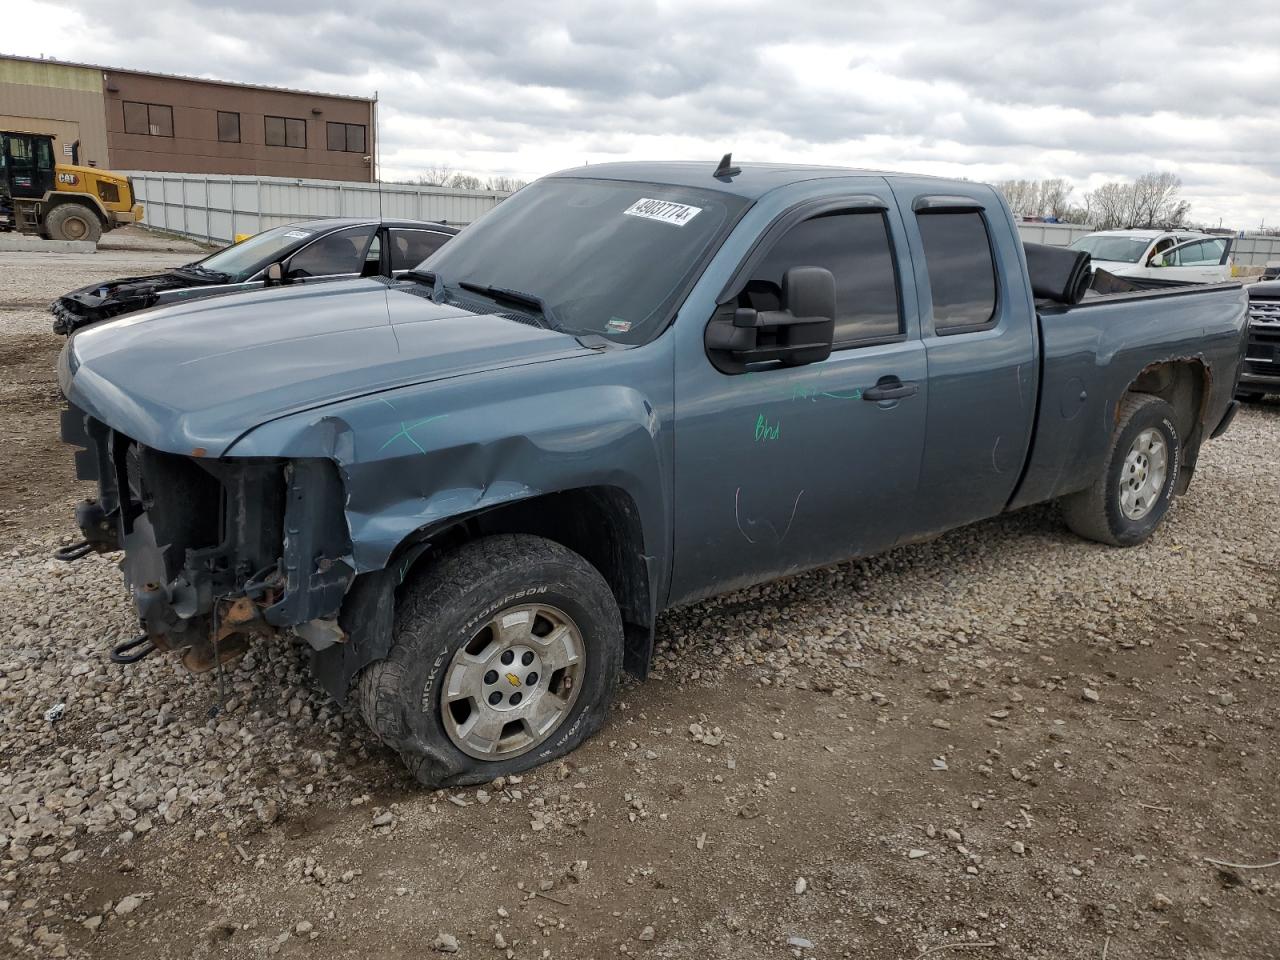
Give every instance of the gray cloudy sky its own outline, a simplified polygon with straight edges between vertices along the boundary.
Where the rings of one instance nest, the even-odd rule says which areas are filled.
[[[333,92],[380,95],[383,175],[406,176],[438,163],[483,175],[533,176],[586,161],[647,158],[715,158],[731,148],[738,160],[802,160],[992,179],[1066,176],[1079,192],[1108,180],[1168,169],[1181,176],[1194,218],[1243,227],[1280,224],[1280,6],[1273,2],[1092,3],[1075,0],[950,0],[936,3],[719,0],[660,2],[529,0],[508,3],[366,0],[24,0],[8,8],[7,52]]]

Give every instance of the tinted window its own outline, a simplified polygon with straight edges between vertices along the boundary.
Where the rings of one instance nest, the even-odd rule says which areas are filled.
[[[145,135],[149,133],[147,104],[127,101],[123,103],[125,132],[131,134],[140,134]]]
[[[941,333],[986,324],[993,318],[996,304],[995,274],[990,243],[983,217],[977,212],[936,213],[918,214],[918,224],[923,242],[931,292],[935,332]]]
[[[896,277],[885,217],[877,212],[849,212],[822,216],[805,221],[791,228],[769,252],[765,260],[755,271],[743,295],[744,305],[760,310],[777,310],[783,274],[792,266],[819,266],[830,270],[835,278],[836,296],[835,339],[836,343],[891,337],[901,333]]]
[[[170,137],[174,136],[172,110],[171,106],[124,101],[125,133]]]
[[[170,137],[174,135],[172,110],[170,106],[152,104],[148,106],[148,114],[150,130],[153,135]]]
[[[306,144],[306,126],[304,120],[293,118],[266,116],[264,120],[264,137],[266,145],[305,148]]]
[[[391,267],[392,271],[412,269],[436,251],[450,236],[445,234],[420,230],[401,230],[393,229],[390,233]]]
[[[365,148],[365,125],[330,122],[327,125],[327,146],[329,150],[364,153]]]
[[[289,276],[294,277],[313,277],[347,273],[359,273],[363,267],[365,249],[374,230],[374,224],[338,231],[314,241],[293,257],[289,264]]]
[[[218,111],[217,115],[218,135],[219,142],[240,142],[240,113]]]
[[[555,177],[542,179],[516,192],[443,246],[422,267],[437,274],[447,296],[485,311],[514,309],[506,304],[497,306],[456,286],[459,280],[517,290],[544,299],[560,329],[601,334],[618,343],[645,343],[666,328],[680,297],[706,256],[747,203],[742,198],[714,190],[636,182]]]

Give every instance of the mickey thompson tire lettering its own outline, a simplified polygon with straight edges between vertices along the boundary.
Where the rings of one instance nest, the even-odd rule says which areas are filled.
[[[623,630],[616,602],[601,574],[580,556],[552,541],[528,535],[499,535],[473,541],[440,558],[403,587],[397,601],[392,645],[387,657],[367,667],[358,678],[359,703],[364,720],[383,743],[395,750],[420,783],[433,788],[486,782],[501,775],[517,773],[569,752],[599,729],[606,717],[622,662]],[[445,730],[440,691],[456,650],[470,641],[501,609],[532,603],[544,603],[567,613],[580,630],[586,649],[578,696],[557,729],[536,747],[507,759],[479,760],[460,751]]]

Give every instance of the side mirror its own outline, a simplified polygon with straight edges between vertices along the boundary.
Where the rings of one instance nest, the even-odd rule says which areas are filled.
[[[798,366],[827,359],[832,351],[835,313],[835,282],[831,271],[821,267],[804,266],[791,268],[783,275],[779,310],[762,311],[725,304],[713,316],[704,333],[704,343],[709,359],[723,373],[742,373],[748,365],[776,362],[784,366]]]
[[[283,282],[283,267],[281,263],[277,262],[273,262],[267,266],[265,275],[266,285],[278,284]]]

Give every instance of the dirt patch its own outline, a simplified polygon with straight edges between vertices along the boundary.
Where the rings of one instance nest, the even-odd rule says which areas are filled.
[[[47,534],[61,526],[69,539],[76,534],[68,510],[78,496],[71,450],[59,441],[59,417],[62,401],[56,378],[56,359],[64,341],[51,333],[0,337],[0,404],[5,416],[0,421],[0,488],[6,492],[0,507],[0,551],[37,532]],[[0,327],[4,322],[4,313],[0,310]]]

